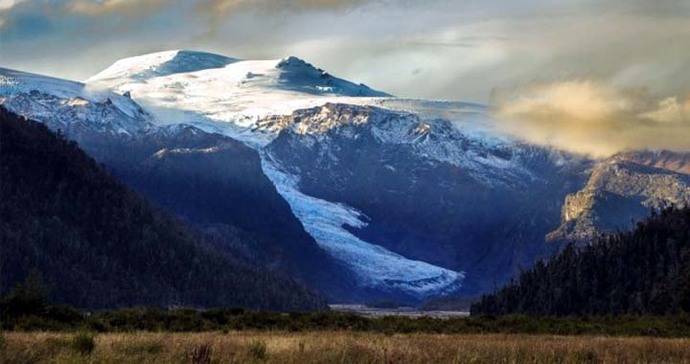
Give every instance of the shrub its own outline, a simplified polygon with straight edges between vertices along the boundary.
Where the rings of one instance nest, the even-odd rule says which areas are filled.
[[[71,344],[73,350],[83,355],[90,355],[93,351],[95,347],[95,343],[94,336],[89,333],[82,332],[76,334],[73,338]]]
[[[249,353],[251,357],[258,360],[262,360],[266,359],[268,355],[266,343],[265,342],[260,340],[256,340],[256,341],[251,342],[249,346]]]

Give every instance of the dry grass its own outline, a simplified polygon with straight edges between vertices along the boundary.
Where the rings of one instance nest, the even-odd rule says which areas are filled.
[[[445,335],[423,334],[391,335],[349,332],[317,332],[297,333],[275,332],[245,332],[222,333],[122,333],[100,334],[95,337],[95,348],[91,354],[78,353],[71,344],[74,334],[54,333],[6,333],[3,347],[0,351],[0,363],[248,363],[509,363],[690,363],[690,339],[632,338],[616,337],[521,335]]]

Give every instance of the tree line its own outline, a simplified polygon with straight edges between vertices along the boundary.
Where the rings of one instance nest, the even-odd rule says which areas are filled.
[[[488,314],[493,315],[516,314],[564,316],[569,315],[619,315],[623,314],[642,315],[672,315],[690,312],[690,208],[679,208],[672,207],[653,212],[649,218],[637,224],[633,231],[604,236],[581,250],[570,245],[547,262],[539,262],[505,287],[495,293],[483,296],[480,300],[471,306],[471,313],[475,315]]]

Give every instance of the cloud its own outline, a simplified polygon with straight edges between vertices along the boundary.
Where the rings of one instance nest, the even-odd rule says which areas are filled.
[[[203,0],[199,2],[199,9],[206,12],[223,15],[233,11],[253,9],[262,11],[289,10],[330,10],[348,8],[354,7],[372,0],[288,0],[284,1],[262,0]]]
[[[11,9],[25,0],[0,0],[0,30],[2,29],[4,24],[5,24],[7,15],[11,10]]]
[[[644,89],[621,89],[592,81],[567,81],[534,85],[507,92],[495,94],[494,106],[498,129],[533,143],[549,145],[573,152],[599,157],[605,157],[625,150],[652,149],[690,150],[690,98],[669,97],[657,99]]]
[[[95,16],[102,16],[115,13],[125,14],[129,16],[143,16],[167,4],[165,0],[103,0],[99,1],[87,0],[69,0],[63,6],[70,12]]]
[[[651,93],[664,96],[690,93],[690,43],[690,3],[686,0],[595,0],[522,0],[509,2],[497,0],[429,0],[424,2],[409,0],[25,0],[7,11],[1,34],[0,65],[70,78],[86,79],[120,58],[158,50],[187,48],[210,51],[247,59],[299,56],[335,74],[401,96],[486,102],[494,88],[513,88],[533,82],[543,83],[586,79],[620,89],[644,87]]]
[[[336,11],[355,8],[363,4],[374,2],[374,0],[286,0],[282,1],[266,0],[198,0],[196,7],[198,13],[209,18],[208,28],[204,34],[205,38],[217,36],[219,30],[229,17],[244,13],[249,13],[249,16],[259,14],[260,17],[273,16],[289,16],[293,14],[298,14],[302,12],[313,12]]]
[[[269,11],[294,10],[334,10],[354,7],[373,0],[287,0],[283,1],[263,0],[193,0],[197,10],[215,17],[225,16],[236,11],[258,11],[262,12]],[[123,14],[131,16],[142,16],[156,10],[178,6],[185,1],[175,0],[59,0],[55,1],[37,0],[0,0],[0,9],[4,8],[3,3],[13,4],[22,1],[32,1],[36,3],[42,3],[54,9],[63,9],[68,12],[93,16],[105,16],[113,14]]]

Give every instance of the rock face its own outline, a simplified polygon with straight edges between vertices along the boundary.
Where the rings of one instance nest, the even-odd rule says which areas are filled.
[[[586,161],[553,151],[489,138],[477,138],[463,134],[443,119],[423,120],[413,114],[366,106],[327,104],[321,107],[297,111],[290,116],[276,117],[263,122],[285,125],[284,131],[264,149],[274,167],[293,179],[294,189],[283,194],[290,203],[294,190],[322,201],[331,201],[354,211],[353,219],[342,223],[345,230],[337,235],[353,246],[362,242],[381,247],[412,260],[425,262],[463,274],[460,291],[468,294],[490,289],[494,282],[502,282],[521,267],[530,265],[535,257],[548,253],[550,247],[543,243],[545,234],[558,224],[561,203],[567,194],[576,190],[584,182]],[[328,251],[339,248],[329,246],[334,239],[327,232],[314,238]],[[426,286],[428,296],[450,284],[435,282]],[[302,218],[307,231],[320,228],[321,222]],[[293,211],[301,209],[300,204],[291,203]]]
[[[686,172],[688,156],[682,153],[660,152],[632,152],[615,156],[600,162],[593,168],[590,178],[583,189],[566,197],[562,210],[562,225],[547,236],[549,240],[573,241],[582,244],[588,243],[601,233],[630,229],[636,222],[649,215],[651,209],[658,209],[669,205],[686,206],[690,201],[690,176],[682,172]]]

